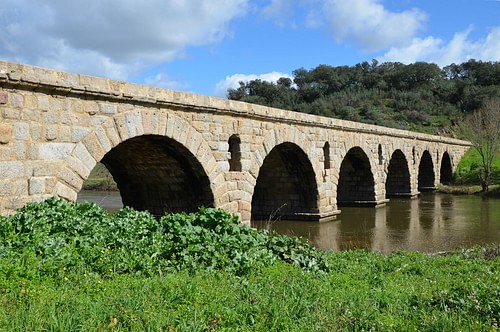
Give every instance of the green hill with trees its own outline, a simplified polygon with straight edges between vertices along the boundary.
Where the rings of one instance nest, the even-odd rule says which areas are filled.
[[[259,80],[241,82],[238,88],[228,90],[226,95],[229,99],[242,101],[301,112],[397,128],[450,136],[457,136],[452,129],[464,116],[481,108],[485,102],[500,95],[500,62],[486,62],[470,60],[461,64],[452,64],[443,68],[431,63],[419,62],[411,64],[404,64],[397,62],[380,63],[375,60],[351,66],[338,66],[320,65],[310,70],[302,68],[293,71],[293,78],[282,77],[276,83]]]

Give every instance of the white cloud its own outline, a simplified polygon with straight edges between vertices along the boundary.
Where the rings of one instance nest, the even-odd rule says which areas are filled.
[[[470,29],[464,32],[456,33],[452,39],[447,43],[440,39],[432,37],[428,37],[424,39],[417,38],[413,39],[410,45],[399,47],[393,47],[379,60],[384,61],[396,61],[404,63],[412,63],[418,61],[432,62],[437,64],[442,67],[454,63],[460,63],[465,62],[470,59],[479,59],[485,61],[499,61],[500,57],[500,27],[496,27],[491,29],[487,36],[480,40],[474,41],[469,38]]]
[[[0,11],[0,57],[8,60],[58,68],[71,71],[122,79],[129,77],[145,67],[171,60],[180,55],[187,46],[211,44],[222,40],[229,32],[228,26],[231,20],[241,15],[245,14],[248,0],[194,0],[186,1],[142,0],[71,0],[2,0]]]
[[[160,72],[152,76],[149,76],[144,79],[144,84],[157,87],[176,90],[186,90],[188,87],[184,84],[174,80],[169,77],[167,73],[163,72]]]
[[[271,0],[271,3],[262,9],[262,13],[264,17],[269,19],[279,17],[277,18],[290,17],[293,13],[294,7],[294,3],[288,0]]]
[[[379,0],[324,0],[324,12],[330,25],[331,31],[338,42],[343,42],[352,40],[361,47],[364,51],[374,51],[397,45],[401,45],[413,38],[422,27],[426,19],[426,15],[417,9],[407,10],[399,13],[387,11]]]
[[[215,96],[221,97],[225,97],[226,93],[229,88],[239,88],[239,82],[247,82],[258,79],[265,81],[272,82],[276,82],[280,78],[285,77],[293,79],[293,76],[284,73],[276,72],[269,72],[271,73],[259,74],[261,75],[253,74],[246,75],[244,74],[235,74],[227,77],[223,80],[216,83]]]

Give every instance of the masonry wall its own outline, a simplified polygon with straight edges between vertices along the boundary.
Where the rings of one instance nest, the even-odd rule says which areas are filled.
[[[286,143],[295,145],[308,160],[297,166],[307,179],[314,179],[313,188],[315,207],[305,206],[303,210],[319,219],[332,217],[339,212],[337,206],[337,188],[342,161],[351,148],[358,147],[367,156],[374,183],[372,202],[383,202],[386,198],[385,185],[390,159],[395,150],[400,149],[408,162],[411,193],[418,194],[418,168],[424,151],[430,152],[435,186],[439,180],[441,158],[446,151],[449,155],[453,169],[469,146],[467,142],[451,139],[292,112],[255,105],[63,72],[0,61],[0,208],[12,209],[31,201],[38,201],[54,195],[74,200],[93,167],[102,160],[113,168],[131,158],[142,160],[142,164],[129,164],[126,172],[114,171],[123,178],[122,189],[130,191],[129,198],[137,204],[148,205],[158,213],[162,212],[162,199],[177,191],[177,201],[196,201],[227,209],[239,214],[244,222],[248,222],[252,213],[252,199],[260,172],[266,158],[276,147]],[[135,147],[130,155],[120,151],[120,147],[132,139],[142,139],[148,135],[168,138],[164,144],[177,158],[164,160],[170,175],[160,172],[157,164],[155,173],[150,173],[151,169],[138,170],[154,163],[154,158],[147,161],[154,149]],[[238,135],[241,171],[230,170],[229,137]],[[199,191],[195,199],[176,189],[172,179],[179,179],[181,189],[194,176],[199,183],[192,186]],[[330,167],[325,167],[323,147],[327,141],[330,148]],[[285,153],[279,171],[286,172],[287,155]],[[154,179],[163,184],[154,190]],[[150,185],[143,185],[147,176],[151,177]]]

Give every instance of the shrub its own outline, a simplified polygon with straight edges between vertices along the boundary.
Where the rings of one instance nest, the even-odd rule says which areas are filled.
[[[270,265],[279,259],[312,271],[326,270],[327,266],[322,254],[307,244],[306,240],[252,229],[247,226],[241,226],[237,217],[223,210],[203,207],[196,213],[169,214],[157,221],[150,213],[136,211],[130,208],[124,208],[114,214],[109,214],[93,203],[69,203],[56,197],[40,203],[29,203],[14,215],[0,218],[0,265],[5,275],[15,274],[23,278],[38,278],[44,276],[64,278],[69,272],[106,276],[125,273],[151,275],[160,274],[170,270],[185,270],[194,271],[200,269],[230,271],[242,276],[253,268]]]

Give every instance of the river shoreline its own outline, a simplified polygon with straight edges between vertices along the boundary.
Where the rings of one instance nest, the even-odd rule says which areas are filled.
[[[483,193],[480,185],[439,185],[436,190],[437,193],[451,194],[456,195],[475,195],[489,197],[500,197],[500,185],[491,185],[489,191]]]

